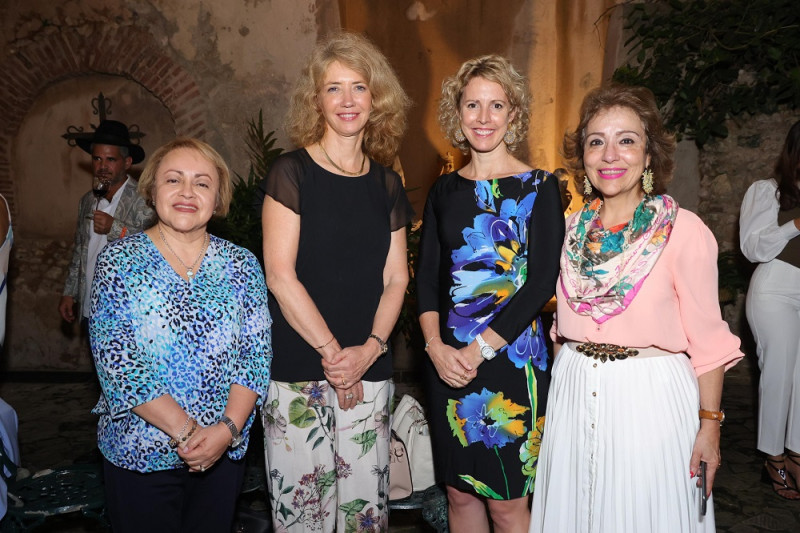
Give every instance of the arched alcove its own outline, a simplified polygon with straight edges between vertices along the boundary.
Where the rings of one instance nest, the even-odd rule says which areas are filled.
[[[161,101],[139,84],[125,77],[102,75],[87,75],[54,83],[40,93],[22,122],[15,138],[11,165],[14,178],[17,209],[16,224],[20,238],[39,238],[71,239],[75,230],[75,215],[79,199],[91,186],[91,172],[90,156],[78,147],[69,145],[61,136],[69,126],[77,126],[89,133],[101,120],[91,103],[102,92],[107,104],[108,118],[120,121],[128,125],[136,124],[144,135],[139,143],[149,155],[159,146],[176,135],[171,116]],[[137,177],[144,163],[134,166],[130,174]]]
[[[81,76],[103,74],[125,78],[135,81],[162,103],[167,110],[174,124],[175,133],[202,138],[206,134],[207,111],[206,100],[195,80],[182,66],[164,52],[154,36],[145,29],[134,26],[115,27],[98,24],[90,27],[64,28],[58,32],[39,34],[36,39],[23,43],[0,62],[0,71],[6,74],[0,78],[0,115],[4,119],[0,125],[0,191],[10,202],[13,214],[17,213],[15,181],[11,174],[12,146],[23,120],[41,93],[54,84]]]
[[[78,148],[69,146],[61,136],[71,124],[91,131],[90,124],[98,124],[99,117],[91,114],[91,99],[101,91],[113,101],[110,118],[137,123],[147,135],[142,142],[148,152],[176,134],[204,138],[209,114],[206,97],[191,74],[168,52],[146,28],[97,24],[39,33],[30,40],[22,41],[0,61],[0,141],[0,191],[10,202],[16,236],[10,274],[7,335],[2,366],[8,370],[93,370],[85,336],[80,335],[78,326],[63,323],[57,310],[71,254],[78,198],[89,186],[88,156]]]

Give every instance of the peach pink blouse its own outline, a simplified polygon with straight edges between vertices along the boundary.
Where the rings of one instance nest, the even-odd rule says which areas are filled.
[[[670,352],[688,354],[697,376],[723,365],[728,369],[737,363],[742,357],[739,338],[731,333],[726,322],[722,319],[718,299],[717,244],[712,233],[694,213],[680,208],[669,241],[656,264],[637,295],[625,311],[601,324],[594,322],[590,316],[577,315],[566,303],[560,277],[557,288],[557,314],[553,329],[559,342],[567,341],[609,343],[632,347],[645,347],[654,346]]]

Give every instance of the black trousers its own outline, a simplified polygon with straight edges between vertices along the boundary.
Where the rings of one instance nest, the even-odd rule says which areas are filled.
[[[231,531],[237,502],[245,471],[245,460],[233,461],[224,455],[213,467],[202,473],[191,473],[185,468],[147,473],[140,473],[118,467],[104,459],[104,474],[107,510],[114,533],[227,533]]]

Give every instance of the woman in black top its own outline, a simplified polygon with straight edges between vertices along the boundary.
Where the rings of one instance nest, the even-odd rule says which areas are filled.
[[[456,75],[444,81],[439,112],[440,125],[453,144],[471,157],[461,170],[441,176],[430,191],[424,213],[417,278],[420,320],[430,361],[428,376],[429,412],[437,473],[447,485],[451,531],[488,532],[490,518],[496,532],[527,531],[529,519],[528,496],[532,490],[543,426],[551,360],[546,349],[539,312],[554,293],[564,232],[564,223],[557,177],[533,168],[511,155],[527,135],[529,98],[526,80],[503,58],[492,54],[466,62]]]
[[[368,530],[388,523],[389,403],[393,393],[391,353],[387,341],[400,312],[408,279],[405,227],[413,214],[399,176],[387,167],[394,160],[404,128],[408,100],[385,57],[363,37],[343,32],[316,46],[293,94],[287,129],[298,150],[282,155],[273,165],[265,183],[263,218],[265,270],[272,297],[270,309],[274,317],[272,383],[262,413],[265,429],[267,469],[275,530]]]

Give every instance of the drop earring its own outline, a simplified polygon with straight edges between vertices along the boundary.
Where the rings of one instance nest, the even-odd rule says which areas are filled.
[[[650,168],[646,168],[642,174],[642,187],[645,194],[651,194],[653,190],[653,173]]]
[[[591,195],[593,191],[591,183],[587,176],[584,179],[584,190],[583,188],[584,197],[587,197]]]

